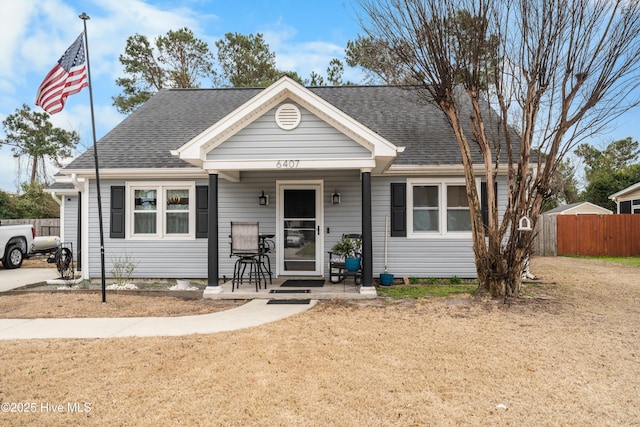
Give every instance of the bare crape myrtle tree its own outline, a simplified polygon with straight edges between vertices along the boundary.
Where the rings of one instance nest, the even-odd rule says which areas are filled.
[[[347,54],[349,65],[359,65],[388,83],[410,84],[416,96],[439,107],[448,118],[462,156],[472,223],[474,253],[481,290],[495,297],[517,296],[520,290],[523,265],[530,251],[534,233],[518,231],[518,221],[525,215],[535,224],[552,187],[552,178],[564,157],[582,141],[602,131],[623,113],[639,104],[640,96],[640,2],[633,0],[360,0],[360,21],[366,36],[350,43]],[[497,177],[506,177],[508,190],[506,210],[498,213],[494,188]],[[485,179],[488,196],[488,225],[484,226],[476,177]],[[474,170],[471,155],[481,153],[485,170]]]

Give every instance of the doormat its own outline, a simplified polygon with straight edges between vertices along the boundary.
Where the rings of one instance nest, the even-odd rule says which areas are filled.
[[[311,291],[307,289],[301,290],[287,290],[277,289],[273,289],[269,291],[269,293],[276,294],[282,294],[301,293],[310,293]]]
[[[267,302],[267,304],[310,304],[310,299],[281,299],[275,300],[277,299],[272,299]]]
[[[323,287],[324,283],[324,279],[315,280],[293,279],[289,279],[284,282],[280,287]]]

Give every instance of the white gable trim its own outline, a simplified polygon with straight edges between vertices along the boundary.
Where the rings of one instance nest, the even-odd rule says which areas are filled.
[[[404,147],[397,147],[391,143],[290,78],[285,76],[270,86],[185,144],[173,152],[179,158],[199,167],[210,168],[221,170],[231,169],[230,165],[226,165],[221,161],[213,163],[206,160],[206,154],[279,104],[286,100],[290,100],[299,104],[369,150],[376,161],[376,169],[384,170],[397,155],[404,150]]]
[[[609,196],[609,200],[610,199],[617,202],[622,201],[627,199],[632,199],[634,195],[633,194],[636,190],[640,190],[640,182],[635,184],[634,184],[618,192]]]

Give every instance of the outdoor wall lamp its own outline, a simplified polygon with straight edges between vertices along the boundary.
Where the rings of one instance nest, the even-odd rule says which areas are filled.
[[[341,196],[340,193],[337,193],[337,188],[332,195],[331,198],[332,204],[340,204],[341,200]]]
[[[264,194],[264,189],[263,191],[262,189],[261,194],[258,198],[259,198],[259,205],[264,206],[268,205],[269,203],[269,196]]]

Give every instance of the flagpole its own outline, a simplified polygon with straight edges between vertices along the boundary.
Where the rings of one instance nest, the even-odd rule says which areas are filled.
[[[86,21],[91,18],[84,12],[78,17],[83,20],[84,28],[85,50],[90,101],[93,142],[95,165],[97,195],[99,226],[100,240],[101,274],[102,303],[106,303],[105,263],[104,237],[103,228],[103,223],[101,199],[98,156],[94,112],[90,66],[88,41],[87,32],[87,26]]]

